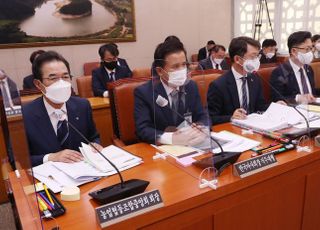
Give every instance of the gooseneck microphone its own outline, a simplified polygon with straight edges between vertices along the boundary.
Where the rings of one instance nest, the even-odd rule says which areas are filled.
[[[238,158],[241,154],[241,152],[225,152],[222,147],[220,143],[216,140],[209,134],[209,135],[200,128],[196,126],[192,125],[194,124],[188,120],[183,116],[179,113],[171,108],[169,105],[168,100],[160,95],[159,95],[156,100],[156,104],[161,107],[166,107],[168,108],[178,116],[182,119],[187,122],[190,126],[195,128],[208,137],[214,142],[217,144],[220,149],[220,153],[214,154],[208,157],[203,158],[194,162],[193,164],[197,166],[202,168],[206,168],[214,166],[218,171],[218,176],[223,170],[223,169],[232,164],[236,162]]]
[[[122,199],[144,192],[146,188],[149,184],[149,181],[146,181],[138,179],[132,179],[124,181],[120,171],[115,164],[106,157],[81,133],[81,131],[76,128],[71,122],[64,118],[68,125],[89,145],[113,167],[116,171],[119,177],[121,182],[117,184],[106,187],[89,193],[90,196],[97,201],[102,204],[109,203]]]

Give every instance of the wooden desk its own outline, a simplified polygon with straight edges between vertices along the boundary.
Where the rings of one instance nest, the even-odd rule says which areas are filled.
[[[319,193],[320,187],[320,148],[315,148],[312,154],[298,153],[294,150],[277,155],[278,165],[269,169],[243,179],[233,176],[230,165],[219,178],[219,186],[217,190],[205,189],[198,189],[198,176],[201,170],[192,166],[185,168],[180,167],[172,160],[151,160],[156,151],[149,145],[141,143],[126,147],[126,149],[144,158],[144,164],[123,172],[124,179],[137,178],[151,181],[147,190],[160,189],[164,202],[164,207],[108,227],[108,229],[213,229],[217,230],[228,229],[245,229],[249,230],[264,229],[288,229],[292,230],[299,229],[311,230],[320,228],[320,197]],[[62,229],[99,229],[94,210],[97,204],[91,200],[88,194],[90,192],[118,182],[118,176],[113,176],[81,186],[81,200],[74,202],[63,202],[68,213],[56,219]],[[215,130],[228,130],[239,134],[241,130],[228,124],[218,126]],[[248,137],[259,140],[266,144],[271,142],[257,134]],[[19,183],[12,173],[9,181],[14,184]],[[242,154],[241,159],[250,158],[250,151]],[[19,213],[21,219],[28,218],[28,213]],[[22,196],[14,191],[15,198]],[[44,222],[44,227],[52,223]]]

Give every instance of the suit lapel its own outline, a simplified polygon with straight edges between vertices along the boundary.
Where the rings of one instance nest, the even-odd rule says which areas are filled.
[[[165,98],[166,98],[169,104],[169,100],[165,90],[161,82],[160,81],[156,83],[155,84],[155,97],[154,102],[158,97],[159,95]],[[170,107],[170,104],[167,105],[169,106],[161,107],[159,106],[155,103],[154,107],[155,106],[158,107],[163,113],[167,120],[169,124],[173,124],[173,119],[172,112],[169,107]],[[157,116],[157,114],[154,115]]]
[[[235,79],[233,74],[231,70],[230,69],[228,76],[227,74],[228,79],[227,82],[228,86],[227,88],[230,96],[232,100],[233,107],[236,108],[240,108],[239,97],[238,91]]]
[[[297,93],[300,93],[300,90],[297,79],[296,78],[295,74],[291,65],[289,61],[287,61],[287,62],[283,64],[283,69],[284,77],[288,79],[288,83],[290,84],[291,83],[294,88],[294,91],[295,89]]]
[[[207,58],[207,63],[208,69],[213,69],[213,66],[210,58],[211,57]]]
[[[249,75],[248,75],[247,79],[249,95],[249,113],[250,113],[254,111],[254,104],[255,104],[254,102],[256,97],[255,92],[255,86],[256,82],[254,78],[253,78],[251,74]]]
[[[67,111],[68,117],[68,121],[78,129],[79,129],[79,122],[85,122],[80,120],[79,112],[77,109],[76,104],[73,103],[72,98],[71,100],[69,99],[66,104]],[[73,140],[78,139],[80,138],[76,138],[74,137],[79,137],[79,133],[78,135],[73,129],[69,127],[69,140]],[[69,145],[72,146],[72,144],[70,141]]]

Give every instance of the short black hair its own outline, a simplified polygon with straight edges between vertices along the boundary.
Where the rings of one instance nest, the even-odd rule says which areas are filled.
[[[262,48],[270,47],[277,46],[277,42],[273,39],[265,39],[262,44]]]
[[[34,78],[39,80],[42,81],[42,66],[46,63],[53,61],[60,61],[64,63],[68,70],[69,75],[70,73],[70,68],[69,64],[65,58],[61,55],[55,51],[46,51],[38,56],[34,61],[32,65],[32,71]]]
[[[232,39],[229,46],[229,55],[232,63],[233,61],[234,63],[234,57],[237,55],[241,57],[243,57],[246,52],[247,54],[247,46],[250,45],[256,47],[258,50],[261,47],[259,42],[249,37],[243,36],[239,37],[237,37]]]
[[[110,52],[113,56],[118,56],[119,54],[118,46],[114,43],[108,43],[110,44],[105,44],[100,47],[98,51],[100,58],[103,59],[104,57],[104,55],[106,51]]]
[[[308,31],[299,31],[291,34],[288,38],[287,44],[289,51],[289,53],[291,53],[291,49],[303,43],[308,39],[311,39],[312,36],[310,32]]]
[[[211,51],[209,51],[211,55],[213,51],[214,52],[216,53],[219,52],[220,49],[224,51],[226,51],[226,48],[222,45],[216,45],[211,49],[209,50]]]
[[[175,40],[169,40],[169,41],[161,43],[158,45],[154,53],[154,67],[163,67],[164,65],[164,61],[167,56],[173,53],[181,52],[182,51],[187,55],[186,51],[182,42]]]
[[[32,65],[32,63],[33,63],[35,58],[39,55],[45,52],[44,50],[38,50],[36,51],[35,51],[31,54],[29,59]]]
[[[213,40],[209,40],[207,43],[207,45],[215,45],[215,42]]]
[[[178,37],[174,35],[169,35],[171,36],[167,36],[164,41],[165,42],[173,40],[180,42],[181,42],[179,38]]]
[[[318,34],[314,34],[316,35],[313,35],[311,39],[313,43],[314,42],[315,42],[320,39],[320,35]]]

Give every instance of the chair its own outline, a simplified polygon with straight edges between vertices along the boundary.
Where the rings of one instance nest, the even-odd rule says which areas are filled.
[[[79,96],[85,98],[93,97],[94,96],[92,88],[92,76],[90,75],[88,76],[83,76],[76,78],[77,85],[78,91]]]
[[[192,54],[191,57],[191,62],[198,62],[198,54]]]
[[[207,93],[210,83],[218,78],[223,74],[221,73],[211,73],[213,74],[197,75],[193,76],[192,79],[197,84],[199,92],[201,99],[202,104],[204,107],[207,103]]]
[[[267,103],[271,101],[271,99],[270,95],[271,89],[269,81],[271,76],[272,71],[277,67],[275,66],[266,68],[261,68],[257,71],[257,75],[261,77],[261,81],[263,90],[264,97]]]
[[[151,68],[141,68],[139,69],[134,69],[132,72],[132,78],[138,78],[151,77]]]
[[[84,75],[87,76],[92,74],[92,70],[93,70],[99,67],[100,66],[100,62],[87,62],[89,63],[84,63],[83,69],[84,71]]]
[[[315,88],[318,89],[320,88],[320,62],[318,61],[314,62],[313,62],[310,64],[314,72]]]
[[[277,63],[281,64],[287,61],[289,57],[290,56],[277,56]]]
[[[209,69],[203,70],[197,69],[199,70],[194,70],[190,72],[191,77],[198,75],[202,75],[215,74],[215,73],[219,74],[223,74],[225,72],[224,70],[214,69]]]
[[[114,135],[112,142],[118,146],[122,146],[131,144],[135,143],[139,141],[136,135],[135,127],[134,114],[134,92],[135,88],[141,85],[151,79],[148,77],[146,78],[131,78],[121,79],[117,81],[109,83],[108,84],[110,103],[111,112],[113,125]]]

